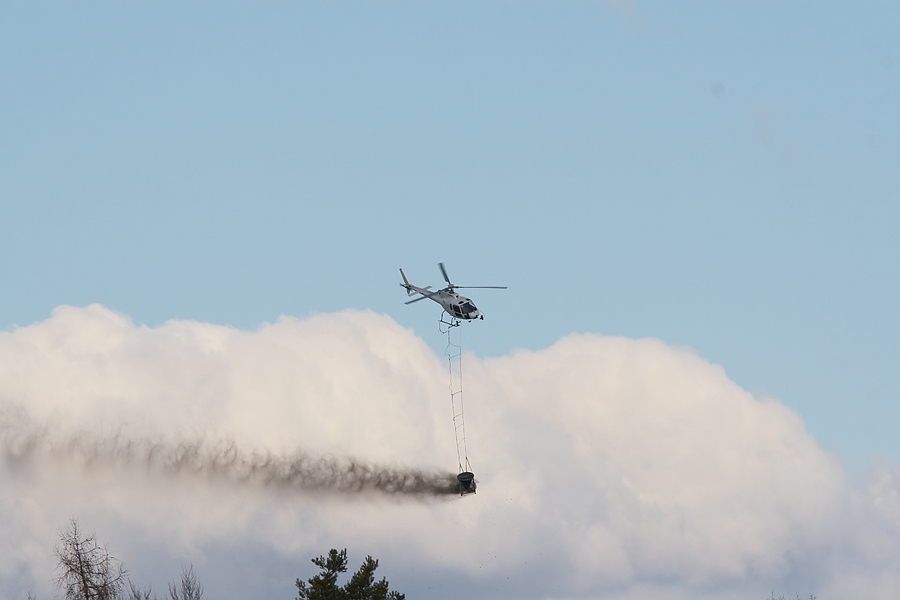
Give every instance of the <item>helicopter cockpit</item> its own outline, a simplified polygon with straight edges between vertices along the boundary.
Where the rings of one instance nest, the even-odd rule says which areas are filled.
[[[458,318],[470,320],[479,318],[479,314],[478,310],[470,300],[466,300],[460,304],[451,304],[448,311],[451,315]]]

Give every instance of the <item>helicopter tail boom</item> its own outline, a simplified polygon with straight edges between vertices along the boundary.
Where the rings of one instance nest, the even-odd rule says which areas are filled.
[[[408,304],[423,299],[432,297],[438,293],[431,291],[431,286],[419,287],[409,283],[409,282],[401,268],[400,270],[401,276],[403,279],[403,283],[398,284],[405,288],[408,296],[411,296],[415,294],[420,294],[420,297],[414,299],[406,303]]]

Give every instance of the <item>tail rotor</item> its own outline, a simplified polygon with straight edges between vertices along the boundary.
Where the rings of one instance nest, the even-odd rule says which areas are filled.
[[[403,281],[400,285],[405,288],[408,296],[411,296],[414,292],[401,267],[400,272]]]

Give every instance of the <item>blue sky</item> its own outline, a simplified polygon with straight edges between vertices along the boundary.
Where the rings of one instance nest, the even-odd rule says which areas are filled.
[[[510,285],[510,290],[472,293],[487,319],[464,331],[466,347],[482,357],[545,347],[572,331],[655,338],[693,348],[754,393],[769,393],[800,412],[815,437],[851,467],[882,453],[898,461],[900,248],[900,46],[893,3],[515,3],[265,4],[6,4],[0,25],[0,113],[2,180],[0,203],[0,320],[8,329],[44,320],[57,305],[99,303],[153,326],[177,317],[252,329],[283,314],[302,316],[351,308],[385,312],[440,350],[436,305],[404,306],[397,267],[421,285],[440,283],[436,262],[444,261],[457,284]]]
[[[900,589],[900,402],[900,35],[897,3],[611,1],[551,3],[7,3],[0,20],[0,445],[13,457],[24,434],[46,443],[22,459],[31,471],[0,468],[0,600],[23,597],[29,584],[48,598],[55,531],[75,514],[156,589],[181,565],[194,560],[213,597],[289,597],[307,559],[335,544],[383,558],[384,575],[412,597],[455,597],[448,580],[489,597],[644,598],[759,598],[774,590],[803,596],[896,598]],[[235,440],[245,449],[343,452],[385,464],[441,465],[451,450],[437,304],[404,305],[398,267],[417,285],[440,285],[440,260],[458,285],[509,285],[509,290],[471,290],[486,320],[460,327],[467,360],[467,427],[480,484],[477,498],[437,504],[354,499],[333,501],[242,485],[246,482],[148,474],[126,461],[93,468],[65,451],[67,440],[105,440],[111,430],[177,450],[179,439]]]

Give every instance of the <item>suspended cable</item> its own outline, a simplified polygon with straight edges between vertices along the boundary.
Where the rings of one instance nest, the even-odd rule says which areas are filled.
[[[471,465],[468,458],[464,414],[461,338],[460,321],[448,315],[451,319],[447,322],[443,317],[448,313],[442,313],[439,329],[448,336],[445,352],[448,362],[450,398],[459,469],[460,473],[472,473]],[[454,332],[456,332],[456,342],[454,342]]]

